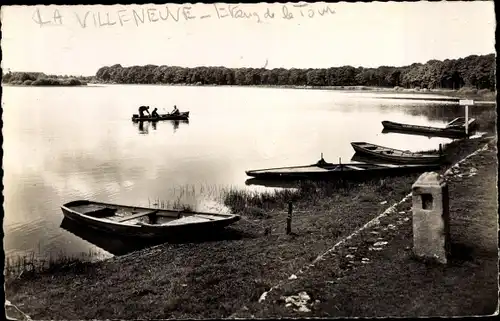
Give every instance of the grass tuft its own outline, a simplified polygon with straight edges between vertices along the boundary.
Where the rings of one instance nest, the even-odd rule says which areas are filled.
[[[70,256],[63,253],[50,253],[48,257],[38,256],[33,252],[25,253],[25,254],[6,257],[4,268],[4,274],[6,278],[29,278],[41,274],[48,274],[66,271],[71,271],[75,273],[85,273],[92,267],[94,262],[99,257],[98,253],[90,249],[87,253],[83,252],[77,255]]]

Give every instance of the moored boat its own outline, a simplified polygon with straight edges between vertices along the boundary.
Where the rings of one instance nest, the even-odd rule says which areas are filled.
[[[126,206],[85,200],[78,200],[64,204],[61,208],[65,217],[95,229],[123,236],[130,236],[144,238],[169,238],[178,236],[182,237],[186,232],[187,234],[222,228],[239,220],[240,216],[232,214],[208,213],[188,211],[179,211],[141,207]]]
[[[137,114],[133,114],[132,119],[132,121],[138,122],[139,121],[151,121],[172,120],[188,120],[189,118],[189,113],[191,112],[182,112],[179,114],[159,114],[159,117],[155,117],[147,116],[141,117]]]
[[[383,176],[391,176],[404,175],[409,173],[422,172],[441,169],[439,164],[411,164],[405,165],[385,164],[363,163],[356,163],[336,164],[319,161],[318,163],[310,165],[263,169],[246,171],[246,175],[261,179],[273,179],[314,180],[359,179],[368,179],[372,177]]]
[[[395,131],[403,133],[425,133],[430,135],[428,136],[442,136],[446,137],[457,138],[466,137],[465,128],[461,127],[447,127],[443,128],[439,127],[424,126],[408,124],[394,122],[388,121],[382,121],[382,123],[384,130]]]
[[[446,157],[442,154],[418,153],[409,151],[405,151],[392,148],[388,147],[381,146],[370,143],[364,142],[351,142],[351,145],[356,152],[360,154],[380,159],[394,163],[411,164],[422,164],[437,163],[442,162]]]

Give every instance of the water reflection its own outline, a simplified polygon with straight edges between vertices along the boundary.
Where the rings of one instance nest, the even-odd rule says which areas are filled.
[[[267,187],[274,188],[298,188],[299,184],[298,182],[290,181],[268,180],[264,180],[256,178],[250,178],[245,181],[246,186],[250,186],[254,185]]]
[[[138,124],[139,133],[142,134],[148,134],[149,132],[149,124],[151,123],[147,122],[139,121]],[[144,123],[146,123],[146,127],[144,127]]]
[[[181,123],[184,124],[189,125],[189,120],[175,120],[171,121],[171,122],[173,126],[173,129],[174,133],[176,132],[179,127],[179,126]]]
[[[133,124],[138,126],[138,128],[139,134],[144,135],[150,134],[149,133],[149,129],[151,127],[156,132],[159,121],[140,121]],[[169,123],[173,128],[173,132],[176,133],[181,123],[184,124],[189,125],[189,120],[166,120],[161,122],[165,123]]]
[[[61,223],[60,227],[65,230],[86,241],[116,256],[120,256],[168,242],[169,243],[192,243],[209,242],[227,240],[237,240],[245,238],[252,238],[258,236],[249,231],[245,232],[231,227],[227,227],[223,229],[214,231],[208,230],[202,233],[179,235],[166,235],[164,238],[151,240],[143,239],[135,237],[129,237],[113,235],[93,229],[65,217]]]
[[[404,112],[409,115],[414,116],[425,116],[428,120],[433,121],[439,121],[448,122],[458,117],[465,117],[465,107],[457,104],[447,104],[443,106],[443,104],[430,104],[428,105],[408,105],[404,107]],[[476,117],[485,111],[491,109],[491,106],[484,105],[480,106],[474,106],[474,108],[469,108],[469,117]]]
[[[63,229],[88,242],[114,255],[119,256],[160,244],[165,242],[160,240],[155,242],[148,241],[127,237],[110,236],[110,235],[87,227],[77,223],[70,219],[64,218],[60,226]]]

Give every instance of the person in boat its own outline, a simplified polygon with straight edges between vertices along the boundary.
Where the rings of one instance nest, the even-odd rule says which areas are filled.
[[[157,108],[154,108],[154,109],[151,114],[151,117],[158,118],[161,116],[157,113]]]
[[[140,106],[139,109],[139,117],[144,117],[144,112],[147,112],[148,115],[151,116],[149,112],[149,106]]]
[[[321,154],[321,158],[320,159],[317,163],[318,166],[321,166],[326,164],[328,163],[324,160],[323,155],[324,154]]]
[[[173,115],[179,115],[180,113],[180,112],[177,108],[175,104],[174,106],[174,110],[170,113]]]

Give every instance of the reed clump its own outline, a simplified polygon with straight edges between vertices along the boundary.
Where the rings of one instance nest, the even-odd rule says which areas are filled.
[[[34,277],[40,274],[49,274],[66,271],[71,271],[75,273],[84,273],[88,271],[99,257],[98,253],[90,249],[88,252],[83,252],[77,255],[69,255],[62,252],[56,253],[51,253],[47,256],[41,256],[33,252],[6,257],[4,267],[4,274],[7,279],[15,278]]]
[[[296,188],[284,189],[271,192],[258,192],[232,188],[227,191],[223,196],[224,205],[228,207],[232,212],[255,217],[269,217],[269,212],[275,210],[284,210],[289,202],[298,204],[301,208],[305,208],[322,204],[327,207],[334,206],[336,201],[340,198],[349,197],[354,200],[358,200],[363,202],[370,201],[379,201],[381,196],[395,196],[397,197],[406,195],[408,186],[407,182],[416,179],[419,175],[410,175],[402,177],[394,177],[387,179],[373,179],[362,182],[344,181],[325,181],[321,182],[309,181],[298,182]]]

